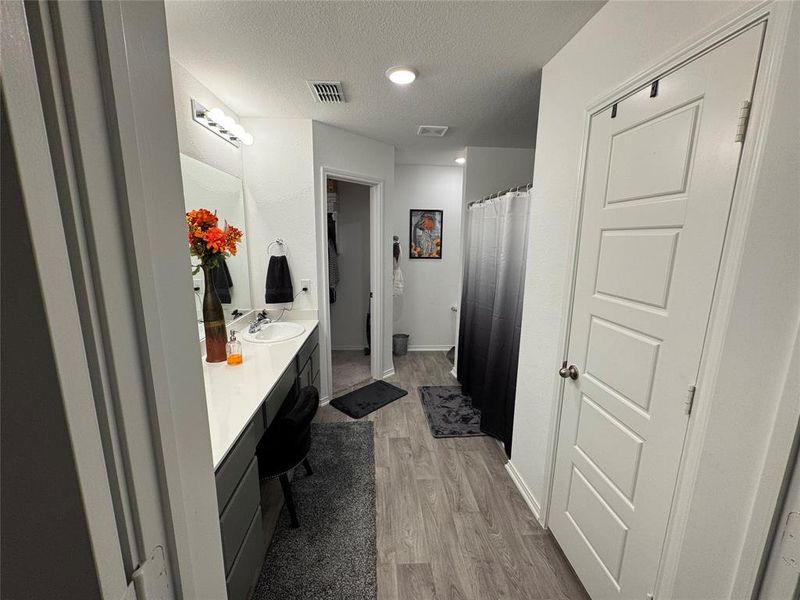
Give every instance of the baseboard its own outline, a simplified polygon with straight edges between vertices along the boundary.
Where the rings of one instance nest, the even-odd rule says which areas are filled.
[[[320,406],[324,406],[330,403],[331,399],[329,396],[324,396],[320,398]]]
[[[355,345],[351,346],[338,346],[332,347],[331,351],[362,351],[365,347],[364,345],[358,346]]]
[[[451,343],[450,345],[413,345],[408,347],[408,351],[413,351],[411,352],[420,351],[449,351],[453,347]]]
[[[457,379],[457,369],[455,365],[450,372],[453,377]]]
[[[526,503],[536,519],[542,525],[541,511],[541,507],[532,494],[519,473],[516,469],[511,461],[508,461],[505,466],[507,472],[521,494]]]
[[[394,375],[395,371],[394,367],[391,368],[386,370],[385,370],[383,374],[382,378],[385,379]]]

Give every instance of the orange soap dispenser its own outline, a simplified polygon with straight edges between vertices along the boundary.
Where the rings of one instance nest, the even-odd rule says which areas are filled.
[[[231,331],[229,340],[226,345],[227,363],[229,365],[238,365],[243,362],[241,342],[236,339],[236,331]]]

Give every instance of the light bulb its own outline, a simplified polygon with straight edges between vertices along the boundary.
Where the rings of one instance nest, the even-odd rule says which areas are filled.
[[[245,130],[242,125],[241,125],[237,123],[230,128],[230,132],[236,137],[242,140],[242,136],[245,134]]]
[[[206,112],[206,118],[211,122],[219,124],[226,116],[223,110],[216,107]]]
[[[248,146],[252,145],[254,140],[252,135],[244,131],[241,136],[239,136],[243,144]]]
[[[225,114],[218,122],[221,127],[228,131],[230,131],[232,127],[236,126],[236,121],[231,117]]]
[[[416,79],[417,71],[410,67],[394,67],[386,70],[386,76],[394,83],[400,85],[406,85],[411,83]]]
[[[460,165],[462,165],[466,163],[466,158],[462,157],[457,157],[456,159],[455,157],[455,162]]]

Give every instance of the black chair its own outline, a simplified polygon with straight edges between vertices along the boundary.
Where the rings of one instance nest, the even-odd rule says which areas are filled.
[[[288,473],[302,462],[308,475],[314,474],[307,458],[311,442],[311,423],[319,406],[319,392],[314,386],[308,386],[301,390],[294,405],[287,408],[284,414],[279,413],[266,431],[257,449],[259,476],[261,480],[279,478],[293,527],[299,526],[289,480]]]

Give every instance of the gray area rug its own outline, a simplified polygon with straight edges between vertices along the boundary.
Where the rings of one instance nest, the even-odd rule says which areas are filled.
[[[354,419],[359,419],[401,397],[407,395],[407,391],[383,381],[376,381],[335,399],[329,404]]]
[[[377,598],[376,567],[376,504],[373,423],[367,421],[342,423],[312,423],[312,446],[308,457],[315,474],[307,476],[302,468],[296,469],[292,486],[300,527],[292,530],[286,506],[282,510],[252,600],[373,600]]]
[[[469,396],[462,394],[460,386],[424,386],[419,388],[419,396],[432,434],[434,438],[480,436],[485,434],[480,431],[480,410],[473,407]]]

